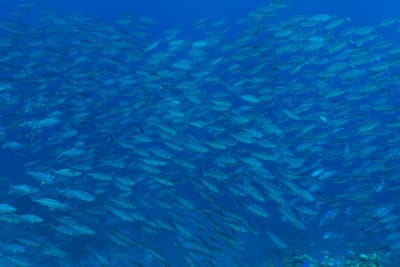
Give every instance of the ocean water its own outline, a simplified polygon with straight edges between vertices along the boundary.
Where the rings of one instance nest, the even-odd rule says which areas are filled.
[[[400,154],[400,94],[399,3],[392,1],[310,1],[260,0],[236,2],[228,1],[91,1],[4,1],[0,6],[0,266],[280,266],[400,266],[399,174]]]

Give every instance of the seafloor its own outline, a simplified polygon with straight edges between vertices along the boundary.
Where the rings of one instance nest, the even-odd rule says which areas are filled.
[[[280,267],[383,267],[382,259],[379,255],[374,253],[370,254],[364,254],[354,255],[346,257],[335,257],[329,256],[327,252],[326,255],[323,255],[317,259],[310,256],[306,254],[295,253],[284,257],[281,263]],[[264,267],[276,267],[276,262],[274,263],[267,263]]]

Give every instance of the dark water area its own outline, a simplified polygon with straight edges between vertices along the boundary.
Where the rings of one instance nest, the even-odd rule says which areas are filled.
[[[399,3],[394,1],[235,1],[120,1],[49,1],[17,1],[3,0],[0,6],[0,266],[266,266],[270,267],[359,266],[400,266],[400,186],[399,182],[400,146],[400,94]]]

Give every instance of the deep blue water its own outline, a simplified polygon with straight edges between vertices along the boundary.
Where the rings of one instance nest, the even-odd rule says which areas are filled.
[[[209,17],[215,19],[236,20],[268,1],[262,0],[243,1],[239,2],[223,0],[213,1],[214,0],[194,1],[160,1],[156,0],[142,1],[125,1],[121,0],[107,1],[98,1],[92,0],[80,1],[76,0],[66,1],[36,0],[38,1],[24,1],[34,3],[44,9],[50,9],[60,14],[66,14],[77,13],[88,16],[92,16],[104,20],[108,20],[114,18],[119,14],[124,12],[153,17],[160,23],[161,27],[177,27],[186,29],[190,29],[190,25],[195,21],[203,17]],[[355,0],[353,1],[339,0],[335,1],[324,0],[320,1],[316,0],[307,0],[302,2],[294,1],[288,1],[291,12],[299,14],[311,14],[324,13],[344,17],[349,17],[354,22],[359,25],[373,25],[388,17],[399,17],[399,2],[394,0],[368,1]],[[4,0],[1,4],[1,16],[7,15],[20,1]]]
[[[215,122],[213,117],[204,118],[205,122],[209,120],[214,128],[197,130],[187,130],[183,127],[179,129],[179,119],[168,121],[172,125],[177,124],[177,135],[178,143],[189,143],[200,140],[212,141],[215,137],[221,137],[218,127],[225,127],[233,132],[242,130],[241,125],[227,126],[226,120],[233,114],[243,114],[255,120],[256,115],[268,117],[268,112],[272,112],[270,118],[285,130],[284,139],[277,138],[287,154],[280,152],[278,161],[285,157],[304,160],[298,174],[303,179],[299,183],[300,187],[312,192],[316,200],[307,200],[307,196],[288,194],[286,206],[293,207],[311,208],[305,211],[296,211],[295,217],[306,225],[306,230],[302,231],[290,224],[280,210],[274,208],[274,202],[265,202],[274,220],[269,221],[259,216],[249,215],[245,209],[248,205],[247,198],[233,194],[229,191],[230,185],[228,181],[219,181],[218,186],[219,192],[223,192],[222,196],[215,194],[210,194],[210,198],[205,198],[203,194],[208,185],[200,184],[190,187],[186,187],[185,178],[195,179],[202,176],[208,168],[226,173],[235,181],[242,179],[242,175],[249,177],[255,174],[242,170],[247,168],[240,161],[231,166],[224,168],[213,162],[222,157],[234,158],[238,155],[245,158],[246,146],[224,153],[217,151],[203,157],[202,152],[186,154],[178,150],[171,149],[165,146],[163,140],[152,139],[152,143],[138,146],[136,156],[162,159],[163,155],[157,155],[156,148],[162,147],[161,152],[175,154],[170,158],[166,157],[171,162],[176,159],[184,160],[189,158],[196,163],[196,168],[191,169],[178,164],[174,165],[160,174],[178,181],[173,191],[168,189],[159,191],[162,186],[147,181],[148,177],[144,171],[132,172],[136,167],[134,163],[137,159],[130,154],[125,154],[127,147],[117,146],[116,143],[126,141],[136,135],[163,136],[159,132],[167,131],[158,129],[154,130],[148,121],[155,120],[181,104],[180,92],[178,88],[179,83],[175,81],[170,84],[168,79],[162,81],[158,89],[166,87],[169,91],[165,90],[145,92],[139,97],[117,82],[113,83],[111,79],[122,80],[142,67],[147,61],[147,50],[151,52],[165,50],[168,46],[164,43],[156,44],[154,48],[149,48],[153,42],[163,38],[166,29],[177,29],[181,31],[179,38],[191,41],[206,37],[208,32],[197,33],[201,31],[194,26],[203,18],[207,18],[211,21],[224,20],[228,26],[233,25],[232,31],[236,33],[237,22],[259,7],[269,2],[260,0],[235,2],[225,0],[183,1],[159,1],[155,0],[143,1],[124,1],[120,0],[108,1],[77,0],[65,1],[34,1],[33,7],[26,8],[26,16],[14,18],[13,14],[18,10],[18,1],[5,0],[0,3],[0,20],[5,21],[11,20],[17,23],[35,25],[44,13],[50,13],[62,17],[67,17],[71,15],[89,17],[99,22],[99,27],[110,24],[122,14],[130,14],[152,18],[157,23],[150,32],[150,36],[145,44],[140,44],[138,50],[133,54],[141,59],[137,63],[122,65],[121,69],[111,63],[93,67],[90,61],[94,61],[102,55],[103,51],[91,51],[85,54],[86,50],[70,53],[59,52],[65,57],[66,62],[82,54],[87,57],[91,57],[89,61],[76,66],[79,70],[63,69],[60,73],[66,72],[66,76],[56,73],[62,78],[52,78],[54,74],[49,70],[49,79],[35,81],[32,91],[33,99],[28,99],[34,103],[41,102],[36,97],[35,90],[42,84],[48,82],[48,89],[39,90],[38,96],[54,100],[62,97],[57,95],[59,87],[64,83],[78,84],[88,91],[83,93],[73,86],[74,97],[78,94],[79,101],[74,98],[70,101],[57,105],[50,101],[47,108],[38,107],[39,112],[27,111],[30,106],[24,101],[25,97],[29,98],[30,85],[17,79],[16,84],[23,84],[22,89],[21,105],[15,105],[30,115],[24,118],[17,110],[8,110],[10,116],[4,113],[1,117],[0,126],[7,128],[7,138],[0,138],[1,142],[17,140],[25,140],[28,144],[25,151],[1,149],[0,153],[1,183],[6,189],[1,190],[0,202],[11,203],[17,207],[18,214],[25,213],[37,213],[46,219],[46,226],[21,226],[23,233],[32,232],[32,240],[41,243],[47,242],[55,244],[66,252],[68,259],[62,263],[61,257],[46,261],[46,257],[38,257],[42,266],[123,266],[124,260],[119,259],[116,255],[127,258],[131,257],[136,260],[128,266],[163,266],[157,261],[158,255],[151,253],[153,249],[166,258],[170,265],[165,266],[185,266],[182,259],[187,255],[180,250],[182,245],[192,251],[200,250],[191,243],[196,238],[203,244],[210,244],[210,251],[219,251],[207,263],[204,257],[198,255],[198,266],[261,266],[264,259],[272,258],[276,266],[282,266],[281,259],[295,253],[306,253],[317,259],[325,258],[321,250],[331,251],[337,258],[350,255],[356,257],[361,253],[370,253],[378,252],[390,258],[399,254],[400,238],[388,239],[387,234],[400,232],[400,224],[396,215],[399,210],[398,200],[399,186],[396,179],[398,172],[398,138],[400,130],[395,127],[383,128],[387,124],[395,124],[400,117],[396,108],[400,105],[398,88],[399,82],[392,77],[399,77],[398,59],[380,51],[381,57],[396,66],[389,71],[383,73],[384,79],[379,77],[371,83],[375,86],[383,84],[380,91],[371,90],[372,93],[361,91],[368,85],[370,76],[360,78],[355,85],[351,84],[357,92],[350,96],[351,101],[340,97],[328,105],[329,99],[316,92],[321,88],[341,89],[351,85],[334,80],[329,86],[325,84],[326,79],[316,75],[314,81],[312,75],[319,72],[318,67],[310,67],[304,75],[292,79],[290,75],[279,73],[276,69],[285,68],[287,62],[276,62],[279,68],[266,71],[261,77],[269,76],[270,72],[276,72],[271,79],[271,86],[277,85],[282,91],[299,81],[305,81],[305,94],[299,93],[300,97],[277,91],[272,93],[281,102],[249,112],[242,99],[231,94],[232,87],[205,83],[199,87],[207,92],[212,90],[212,97],[218,96],[232,103],[233,107],[242,107],[220,117]],[[126,169],[111,172],[112,175],[135,176],[136,186],[128,204],[138,205],[135,210],[137,216],[142,216],[149,220],[150,224],[123,221],[119,223],[118,216],[104,218],[103,213],[111,211],[107,207],[112,204],[123,194],[117,186],[108,186],[107,182],[87,179],[90,169],[80,168],[85,175],[85,179],[79,180],[63,180],[50,189],[39,185],[35,181],[31,181],[33,185],[38,185],[39,193],[34,198],[50,196],[58,196],[57,190],[77,187],[96,191],[96,204],[88,203],[81,204],[71,201],[70,212],[53,214],[43,207],[37,207],[30,202],[32,198],[28,196],[12,199],[9,194],[11,185],[26,183],[27,174],[25,164],[32,161],[40,161],[39,165],[45,169],[48,162],[50,171],[57,169],[68,168],[68,164],[63,165],[60,161],[64,159],[60,153],[68,148],[68,145],[75,147],[99,147],[98,154],[90,152],[96,159],[82,157],[82,165],[87,162],[101,162],[116,156],[126,163]],[[322,0],[296,1],[291,0],[279,20],[284,21],[298,15],[309,17],[319,14],[327,14],[337,17],[348,18],[351,22],[351,27],[375,26],[385,19],[400,17],[400,3],[394,0],[378,1],[346,1],[342,0],[334,1]],[[27,129],[22,126],[25,121],[33,120],[29,116],[33,114],[41,118],[51,113],[54,105],[68,127],[79,129],[82,136],[76,140],[64,139],[58,135],[58,130],[63,129],[64,125],[57,125],[55,129],[43,132],[37,128]],[[73,236],[73,234],[57,235],[52,231],[57,224],[68,224],[70,218],[77,218],[96,229],[97,235],[91,238]],[[5,249],[7,242],[18,242],[11,238],[6,238],[0,247],[0,264],[3,256],[5,264],[0,266],[7,266],[7,257],[14,257],[29,260],[32,255],[29,250],[36,251],[37,247],[26,245],[27,252],[19,253]],[[265,166],[276,176],[274,181],[267,181],[268,185],[275,186],[286,193],[290,192],[280,180],[284,177],[292,175],[289,171],[269,161]],[[308,122],[319,125],[312,129],[315,140],[313,145],[302,151],[305,155],[303,159],[297,149],[303,143],[296,143],[297,137],[302,136],[301,132],[306,128]],[[338,175],[337,180],[330,180],[316,181],[309,179],[312,173],[322,166],[327,170],[335,170]],[[209,67],[219,73],[227,84],[242,74],[239,73],[225,73],[226,69],[232,68],[233,62],[219,67]],[[246,234],[230,229],[226,230],[224,225],[233,222],[228,219],[238,218],[246,221]],[[121,244],[120,250],[110,245],[110,241],[106,233],[112,235],[129,236],[128,248]],[[377,123],[376,131],[371,134],[359,135],[352,131],[352,126],[362,127],[372,121]],[[95,119],[96,123],[92,125],[81,123],[80,119],[73,118],[75,111],[89,112]],[[290,112],[305,103],[314,106],[305,113],[307,120],[303,122]],[[389,40],[396,44],[400,41],[395,30],[390,29],[380,33],[379,40]],[[282,239],[293,250],[289,251],[270,242],[266,232],[270,232]],[[266,195],[266,191],[257,183],[244,179],[244,183],[238,182],[240,190],[251,190],[251,185]],[[177,113],[181,111],[194,116],[197,111],[201,115],[202,109],[196,110],[191,109],[195,104],[190,102],[182,104],[182,110],[177,108]],[[5,237],[18,230],[18,224],[5,224],[0,236]],[[112,97],[107,104],[102,104],[108,90],[112,90],[113,86],[121,86],[121,95],[114,95],[110,93]],[[378,208],[388,208],[395,215],[392,222],[382,222],[386,215],[375,215],[380,212],[386,213]],[[195,207],[196,212],[188,214],[179,197],[175,200],[174,196],[178,196],[184,200],[190,200]],[[115,53],[115,62],[126,60],[125,50],[130,48],[123,47]],[[224,244],[229,244],[240,247],[239,243],[244,244],[246,253],[237,256],[236,251]],[[281,60],[290,62],[295,53],[277,58],[266,53],[266,59]],[[255,40],[252,49],[256,50],[263,46],[263,41],[268,48],[268,38]],[[79,84],[85,78],[68,76],[68,73],[85,73],[85,66],[88,70],[86,83]],[[352,61],[353,57],[344,54],[345,62],[351,62],[347,68],[352,70],[357,68],[357,62]],[[270,86],[267,82],[262,82],[262,88],[251,88],[252,84],[249,81],[250,92],[256,93]],[[202,210],[213,210],[212,203],[218,204],[217,212],[203,216]],[[253,63],[258,59],[250,58],[243,61],[250,71],[253,67]],[[348,149],[364,154],[369,155],[365,157],[348,156]],[[128,111],[125,117],[124,111],[113,110],[113,105],[118,103]],[[274,107],[282,107],[287,117],[274,113]],[[113,168],[108,169],[106,165],[97,166],[96,171],[106,173]],[[258,131],[263,128],[257,122],[247,127]],[[195,233],[194,237],[188,238],[182,228],[186,227],[187,222],[187,230]],[[150,68],[146,65],[145,70],[152,74],[156,73],[158,66]],[[8,69],[1,76],[4,80],[14,72]],[[251,152],[263,152],[267,145],[254,148]],[[218,213],[222,208],[231,211],[228,215],[222,215]],[[190,82],[200,76],[196,76],[191,73],[186,76]],[[97,258],[106,257],[109,265],[100,263]],[[168,208],[157,210],[158,205],[164,207],[170,205],[174,208],[172,212]],[[24,66],[23,59],[18,59],[14,66]],[[306,215],[311,210],[319,213],[310,217],[310,221]],[[373,149],[378,146],[376,153],[366,152],[362,149]],[[296,74],[309,66],[305,64],[295,71]],[[52,47],[53,51],[63,51],[65,47]],[[381,182],[384,183],[382,194],[377,188]],[[365,250],[354,251],[355,243]],[[321,60],[334,61],[333,58],[321,56]],[[136,29],[123,28],[124,32],[135,32]],[[201,65],[199,71],[208,71],[206,65]],[[40,32],[31,34],[40,41]],[[42,65],[47,60],[44,56],[38,60]],[[188,134],[188,138],[179,135],[179,130]],[[303,265],[297,266],[313,266],[303,259]],[[50,34],[42,39],[44,43],[51,38]],[[21,48],[16,50],[25,51],[24,45],[17,42]],[[170,228],[177,230],[180,234],[170,231],[163,231]],[[219,56],[218,52],[209,52],[215,58]],[[327,153],[320,153],[319,148],[327,149]],[[66,41],[66,47],[72,47],[77,44],[71,44]],[[276,48],[284,44],[276,43],[271,51]],[[259,234],[251,235],[260,231],[265,235],[260,238]],[[340,123],[340,119],[348,119],[348,123]],[[321,157],[310,158],[314,152]],[[204,111],[207,116],[216,111]],[[101,130],[95,134],[91,130],[95,128]],[[228,134],[227,143],[232,142],[232,138]],[[98,80],[105,81],[101,86],[97,84]],[[133,251],[129,250],[130,245],[138,249]],[[326,116],[328,124],[316,124],[321,121],[325,123]],[[353,40],[349,38],[350,46],[354,45]],[[129,110],[137,104],[140,108]],[[319,187],[314,191],[310,191],[313,186]],[[47,142],[55,145],[47,148]],[[161,204],[158,202],[159,198],[166,202]],[[393,157],[384,158],[392,152]],[[292,156],[288,151],[297,151]],[[357,180],[358,175],[366,180]],[[334,42],[336,37],[332,37],[329,41]],[[171,114],[168,118],[181,115]],[[145,104],[139,104],[143,97]],[[88,33],[94,33],[96,29],[92,29]],[[174,55],[179,60],[180,53]],[[151,235],[152,231],[156,231],[157,235]],[[85,43],[86,39],[82,38],[81,43]],[[135,83],[136,89],[141,86]],[[376,110],[370,107],[379,106]],[[85,217],[87,210],[90,216]],[[334,130],[328,130],[331,125]],[[43,150],[40,148],[43,140]],[[68,197],[62,198],[68,202]],[[1,58],[8,58],[4,54]],[[298,93],[299,89],[292,89]],[[381,110],[388,113],[381,114]],[[350,204],[346,204],[347,197]],[[135,231],[136,227],[142,231]],[[246,55],[233,55],[237,57]],[[152,81],[146,80],[150,85]],[[53,138],[51,142],[46,139]],[[152,220],[148,218],[154,218],[154,225]],[[191,69],[196,74],[196,69]],[[335,111],[330,113],[330,108]],[[151,105],[155,105],[153,111]],[[61,140],[59,144],[55,140]],[[103,188],[107,193],[103,194]],[[120,229],[115,225],[121,225]],[[64,229],[58,229],[60,233]],[[314,88],[309,91],[308,87]],[[73,163],[79,166],[78,162]],[[336,104],[342,108],[337,108]],[[118,118],[116,122],[112,120]],[[67,159],[65,163],[70,163]]]

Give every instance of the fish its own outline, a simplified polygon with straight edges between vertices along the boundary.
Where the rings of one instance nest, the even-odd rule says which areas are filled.
[[[0,203],[0,212],[1,214],[14,213],[17,209],[9,204],[5,203]]]
[[[178,27],[170,29],[153,18],[127,12],[107,21],[78,14],[68,15],[46,10],[37,22],[27,23],[26,19],[41,9],[33,4],[21,5],[14,14],[0,22],[0,154],[2,160],[0,218],[1,225],[0,266],[32,266],[53,265],[59,262],[66,266],[259,266],[266,266],[268,259],[277,260],[299,254],[351,257],[374,250],[387,266],[397,266],[391,257],[399,251],[399,192],[397,168],[400,157],[399,112],[400,100],[398,86],[400,55],[398,40],[387,35],[398,31],[400,20],[389,17],[377,25],[359,25],[348,18],[329,13],[295,14],[286,1],[274,0],[263,4],[236,21],[202,18],[189,27],[190,35]],[[307,258],[301,265],[320,261]]]

